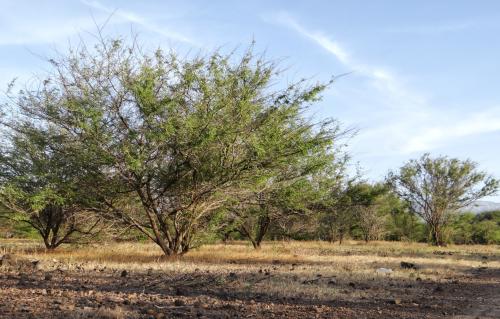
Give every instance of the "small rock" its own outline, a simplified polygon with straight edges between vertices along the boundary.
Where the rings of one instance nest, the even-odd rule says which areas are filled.
[[[236,279],[237,278],[237,274],[234,272],[230,272],[229,274],[229,278]]]
[[[126,270],[124,270],[122,271],[120,276],[123,277],[127,277],[128,273]]]
[[[389,268],[385,268],[381,267],[382,268],[379,268],[375,271],[378,273],[389,275],[390,274],[394,271],[393,270]]]
[[[186,295],[186,291],[181,287],[176,287],[175,290],[175,294],[178,296],[182,296]]]
[[[178,307],[186,305],[185,304],[185,302],[183,300],[177,299],[174,301],[174,305]]]
[[[29,279],[27,275],[23,273],[21,274],[20,275],[20,279],[19,277],[18,285],[26,285],[28,283]]]
[[[414,263],[406,262],[402,261],[400,264],[400,267],[403,269],[410,269],[417,270],[418,267]]]
[[[442,286],[438,285],[434,290],[434,292],[443,292],[444,290]]]
[[[49,281],[52,279],[52,275],[49,273],[45,273],[44,280]]]
[[[330,279],[328,282],[328,284],[329,286],[333,286],[337,284],[337,281],[334,279]]]
[[[401,299],[397,298],[393,299],[389,302],[392,304],[399,305],[401,304]]]

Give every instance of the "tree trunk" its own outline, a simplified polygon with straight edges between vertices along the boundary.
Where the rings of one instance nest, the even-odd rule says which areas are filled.
[[[253,240],[251,239],[252,244],[254,249],[259,250],[260,250],[261,246],[261,241],[259,241]]]
[[[266,215],[264,216],[259,217],[259,221],[258,226],[257,235],[255,239],[256,245],[254,245],[255,250],[256,249],[260,249],[261,243],[269,228],[270,224],[270,220],[269,216]]]
[[[46,229],[38,229],[39,234],[40,234],[43,239],[43,240],[45,247],[46,250],[52,251],[57,247],[50,238],[50,230],[47,231]]]
[[[434,246],[446,246],[446,244],[443,239],[442,229],[443,228],[438,225],[431,225],[431,241]]]

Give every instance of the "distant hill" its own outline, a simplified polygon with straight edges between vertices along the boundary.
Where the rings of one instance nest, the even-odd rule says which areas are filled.
[[[461,211],[464,212],[471,212],[477,214],[484,212],[495,211],[500,211],[500,203],[493,202],[489,201],[476,201],[475,203],[469,206],[462,209]]]

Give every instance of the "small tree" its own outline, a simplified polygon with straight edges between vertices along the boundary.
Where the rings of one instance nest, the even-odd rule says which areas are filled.
[[[277,168],[270,176],[259,183],[259,190],[251,193],[244,199],[238,199],[230,210],[230,217],[238,222],[238,231],[252,242],[255,249],[259,248],[262,241],[270,229],[279,230],[281,234],[290,237],[293,227],[298,231],[305,229],[314,212],[314,205],[325,191],[322,174],[329,170],[330,175],[344,173],[346,157],[340,147],[334,147],[340,138],[348,132],[339,132],[335,135],[332,135],[326,144],[322,142],[315,145],[311,144],[306,154],[300,153],[290,158],[286,165]]]
[[[320,217],[319,218],[320,223],[319,227],[319,231],[323,238],[331,242],[338,240],[341,245],[344,239],[350,232],[355,223],[355,213],[351,195],[352,188],[357,182],[357,177],[353,178],[348,178],[341,175],[328,180],[326,184],[329,189],[324,197],[316,203],[316,209],[319,213]]]
[[[425,239],[425,225],[422,221],[421,218],[411,212],[408,203],[402,200],[395,194],[391,193],[389,197],[385,199],[388,206],[388,218],[387,231],[384,237],[389,240],[404,241],[421,241]]]
[[[272,190],[267,190],[254,194],[245,201],[237,201],[241,204],[232,207],[230,217],[235,220],[238,232],[250,241],[255,249],[259,249],[264,238],[270,229],[281,225],[285,225],[297,218],[301,219],[300,223],[304,224],[311,212],[308,206],[312,203],[315,193],[308,178],[304,177],[294,181],[288,185],[278,183],[274,185]]]
[[[93,211],[98,205],[88,194],[89,187],[97,186],[95,180],[90,180],[89,168],[85,162],[78,158],[77,152],[73,152],[71,157],[63,156],[59,149],[49,147],[65,140],[63,136],[49,129],[43,133],[28,125],[19,125],[14,124],[4,136],[5,145],[0,151],[0,204],[6,208],[0,217],[28,224],[36,230],[42,238],[46,248],[52,250],[64,243],[68,243],[93,235],[100,229],[101,221]],[[53,145],[49,140],[55,140]]]
[[[444,229],[448,224],[452,215],[462,208],[483,197],[494,194],[498,188],[498,181],[485,173],[477,170],[477,164],[469,160],[463,161],[442,156],[432,159],[429,154],[424,154],[420,159],[408,161],[397,173],[390,172],[387,179],[389,183],[397,194],[409,203],[414,213],[420,216],[427,224],[429,229],[431,240],[434,245],[445,245],[445,240],[443,234]]]
[[[371,240],[378,240],[384,233],[387,222],[387,216],[382,213],[379,205],[375,204],[365,206],[361,205],[356,208],[357,216],[357,225],[363,234],[363,238],[367,244]]]
[[[379,239],[385,231],[387,220],[387,203],[389,197],[388,188],[382,184],[370,184],[365,182],[361,182],[351,186],[348,192],[353,211],[355,215],[355,225],[359,231],[361,231],[363,239],[367,242],[375,239]]]

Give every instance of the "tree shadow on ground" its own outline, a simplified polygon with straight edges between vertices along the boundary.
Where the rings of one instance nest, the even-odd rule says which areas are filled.
[[[293,274],[275,273],[269,275],[244,273],[232,274],[197,273],[191,274],[168,274],[156,273],[151,275],[137,274],[121,277],[119,273],[104,272],[56,272],[50,280],[44,280],[41,274],[10,274],[1,279],[3,285],[9,283],[29,295],[33,289],[50,291],[50,296],[57,298],[59,291],[71,296],[75,301],[92,306],[113,305],[118,304],[126,309],[137,310],[142,313],[148,309],[159,309],[176,311],[176,316],[192,316],[197,300],[210,300],[209,306],[204,308],[203,313],[210,317],[210,313],[221,315],[221,311],[231,317],[244,317],[245,313],[240,312],[246,308],[254,309],[250,306],[263,307],[290,309],[290,317],[311,312],[321,314],[325,312],[331,315],[336,313],[357,314],[357,318],[367,317],[372,318],[418,318],[423,317],[436,318],[454,314],[465,314],[478,296],[498,291],[500,275],[499,270],[483,270],[481,275],[494,280],[474,280],[477,274],[473,273],[470,281],[440,283],[431,281],[412,282],[398,278],[387,278],[381,277],[374,280],[344,280],[339,277],[331,288],[325,280],[318,280],[308,284],[299,281],[305,287],[316,285],[320,288],[338,290],[334,298],[308,296],[304,294],[289,295],[284,291],[280,292],[261,289],[255,286],[249,290],[247,284],[271,281],[276,283],[297,281]],[[126,300],[131,295],[136,295],[139,302],[135,304],[127,304]],[[116,300],[108,296],[118,296],[125,299]],[[183,300],[183,307],[175,302],[179,299]],[[88,291],[93,291],[92,295],[87,295]]]

